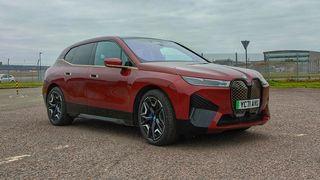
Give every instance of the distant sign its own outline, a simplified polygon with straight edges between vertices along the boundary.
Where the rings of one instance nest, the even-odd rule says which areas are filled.
[[[241,42],[243,46],[245,50],[246,49],[247,49],[248,46],[250,41],[246,40],[242,41]]]

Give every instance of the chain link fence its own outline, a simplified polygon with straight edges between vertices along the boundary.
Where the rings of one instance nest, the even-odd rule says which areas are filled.
[[[316,60],[311,63],[309,61],[305,62],[274,62],[256,61],[252,61],[248,63],[248,68],[256,70],[260,72],[266,79],[271,80],[320,80],[320,59]],[[10,68],[4,66],[0,66],[0,74],[9,74],[14,76],[16,81],[23,82],[36,82],[43,81],[44,76],[45,72],[49,67],[45,66],[46,67],[41,67],[41,71],[37,66],[10,66]],[[235,61],[229,59],[229,60],[214,62],[214,63],[245,68],[246,68],[245,62],[241,61],[235,64]]]
[[[310,58],[301,60],[302,58],[300,57],[288,59],[282,58],[283,61],[278,61],[268,60],[268,57],[263,60],[255,61],[256,58],[261,60],[261,55],[258,57],[251,57],[251,59],[248,63],[247,68],[256,70],[262,74],[266,79],[271,80],[320,80],[320,53],[315,53],[311,52]],[[205,55],[203,56],[214,63],[219,64],[239,67],[246,68],[246,66],[243,55],[239,60],[235,60],[234,55],[230,54],[224,54],[220,56],[217,55],[216,56],[203,54]]]
[[[248,64],[248,68],[256,70],[260,72],[266,79],[271,80],[319,80],[320,78],[320,59],[315,62],[317,63],[303,62],[251,62]],[[238,67],[242,67],[245,68],[245,65],[238,65]]]
[[[0,66],[0,74],[8,74],[14,76],[15,80],[19,82],[39,82],[43,81],[44,76],[45,72],[48,68],[49,67],[41,67],[41,71],[38,67],[24,66],[20,66],[17,65],[13,66]]]

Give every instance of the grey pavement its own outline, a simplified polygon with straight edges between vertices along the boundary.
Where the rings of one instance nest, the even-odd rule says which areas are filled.
[[[77,179],[81,178],[110,179],[320,179],[320,89],[271,89],[270,100],[270,105],[272,116],[271,120],[263,126],[253,127],[243,133],[229,133],[215,134],[183,139],[170,146],[158,147],[147,144],[141,137],[137,128],[117,125],[101,121],[84,119],[76,119],[71,126],[57,127],[53,126],[49,123],[39,87],[29,89],[22,89],[19,96],[15,96],[15,90],[0,90],[0,179],[45,179],[49,178],[64,179]]]

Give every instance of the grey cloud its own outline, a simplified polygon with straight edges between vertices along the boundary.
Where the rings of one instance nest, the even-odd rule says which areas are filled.
[[[171,39],[182,43],[199,52],[208,52],[219,53],[243,51],[240,40],[247,39],[251,40],[249,47],[249,52],[260,53],[265,50],[284,49],[302,49],[319,50],[318,40],[320,39],[320,13],[318,9],[320,2],[316,0],[303,1],[275,0],[266,1],[256,0],[205,0],[199,1],[183,0],[173,1],[165,0],[161,1],[151,0],[129,1],[131,0],[113,1],[98,0],[94,1],[85,0],[69,1],[62,0],[50,1],[33,0],[29,1],[10,1],[0,0],[0,61],[9,56],[15,64],[22,63],[25,58],[29,64],[37,61],[37,52],[43,51],[45,64],[51,64],[63,48],[77,41],[97,36],[108,35],[133,36],[144,36]]]

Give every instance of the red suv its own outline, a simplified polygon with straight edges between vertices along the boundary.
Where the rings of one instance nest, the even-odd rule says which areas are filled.
[[[267,82],[259,72],[252,70],[214,64],[177,42],[150,38],[124,37],[99,37],[77,43],[65,49],[60,55],[54,65],[46,71],[43,93],[50,122],[54,125],[70,125],[75,117],[103,120],[126,125],[139,127],[142,135],[149,143],[156,145],[163,145],[173,143],[181,133],[211,133],[234,129],[243,130],[255,125],[261,125],[267,122],[270,117],[268,106],[269,94],[269,86]]]

